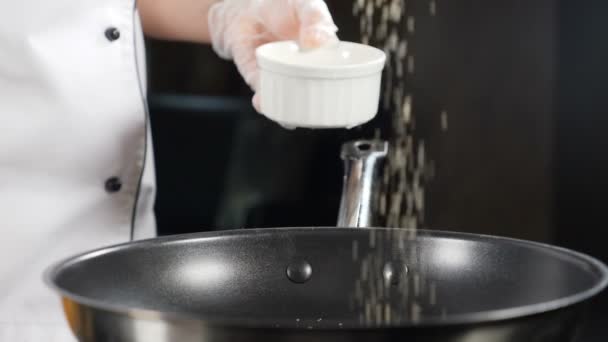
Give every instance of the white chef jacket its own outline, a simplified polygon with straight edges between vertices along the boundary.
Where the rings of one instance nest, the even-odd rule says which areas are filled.
[[[73,341],[64,319],[58,297],[45,286],[42,279],[43,270],[58,260],[80,252],[137,238],[152,237],[155,232],[153,205],[155,195],[153,162],[145,101],[146,88],[143,38],[134,0],[6,0],[0,8],[0,342],[43,341]]]

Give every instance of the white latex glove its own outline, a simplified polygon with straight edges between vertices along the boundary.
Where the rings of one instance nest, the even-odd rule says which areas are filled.
[[[223,0],[213,5],[210,10],[208,19],[213,49],[221,57],[227,59],[233,59],[239,71],[249,86],[256,92],[258,91],[259,77],[255,53],[257,47],[268,42],[286,40],[296,40],[303,49],[312,49],[337,41],[337,30],[327,6],[323,0]],[[256,110],[260,111],[257,93],[253,99],[253,104]]]

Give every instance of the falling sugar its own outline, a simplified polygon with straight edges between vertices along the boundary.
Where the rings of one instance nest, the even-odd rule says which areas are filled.
[[[448,114],[446,110],[443,110],[441,114],[441,128],[444,132],[448,130]]]
[[[407,59],[407,69],[408,73],[413,74],[415,70],[415,60],[414,56],[409,55]]]
[[[408,16],[407,21],[407,29],[410,34],[413,34],[415,31],[415,18],[412,16]]]
[[[391,1],[391,5],[388,7],[390,12],[390,20],[395,23],[399,23],[401,21],[402,13],[403,13],[402,8],[402,1],[398,0],[395,0]]]
[[[385,267],[388,260],[405,260],[411,265],[420,265],[424,263],[417,247],[417,228],[424,225],[425,197],[426,183],[434,177],[434,162],[427,154],[427,146],[416,134],[416,113],[412,77],[416,72],[416,33],[425,27],[416,20],[436,16],[438,0],[354,0],[353,5],[353,15],[358,16],[361,42],[379,47],[387,56],[382,94],[382,107],[391,128],[382,134],[389,142],[390,146],[382,179],[380,192],[374,198],[378,208],[376,213],[383,221],[382,226],[411,228],[403,233],[377,233],[372,230],[369,236],[369,244],[360,244],[353,242],[353,262],[359,265],[359,276],[355,283],[350,304],[358,311],[360,324],[375,325],[398,323],[404,321],[419,322],[427,308],[437,305],[437,288],[434,282],[426,278],[425,270],[416,270],[396,283],[387,285]],[[441,113],[441,127],[443,131],[447,130],[447,110]],[[434,312],[446,313],[445,308]]]
[[[421,308],[417,303],[413,303],[411,307],[411,318],[412,322],[416,323],[420,321],[421,312]]]

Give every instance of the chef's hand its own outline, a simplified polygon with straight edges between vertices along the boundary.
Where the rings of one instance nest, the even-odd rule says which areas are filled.
[[[268,42],[284,40],[296,40],[303,49],[316,48],[338,40],[336,34],[337,30],[327,6],[323,0],[224,0],[217,3],[210,8],[208,21],[212,45],[218,55],[226,59],[233,59],[239,71],[247,83],[254,91],[258,90],[259,76],[255,53],[257,47]],[[253,99],[254,108],[260,111],[257,93]]]

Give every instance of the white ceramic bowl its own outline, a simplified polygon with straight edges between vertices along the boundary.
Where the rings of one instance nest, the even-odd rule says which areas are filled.
[[[257,61],[260,71],[260,109],[264,115],[286,127],[326,128],[349,128],[360,125],[372,119],[377,113],[380,94],[381,77],[386,58],[384,52],[376,48],[361,44],[346,42],[340,42],[331,46],[309,51],[301,51],[293,40],[266,44],[256,50]]]

